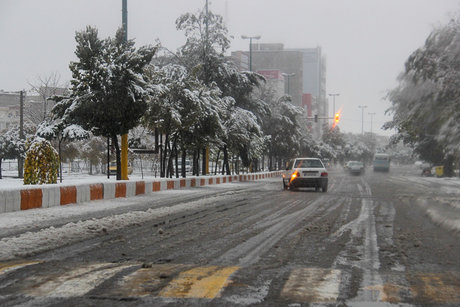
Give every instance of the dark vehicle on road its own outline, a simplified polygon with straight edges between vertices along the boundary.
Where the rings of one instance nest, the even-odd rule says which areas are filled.
[[[322,192],[327,192],[328,184],[328,173],[322,161],[317,158],[297,158],[290,161],[289,162],[283,175],[283,188],[292,190],[298,188],[314,188],[317,192],[321,188]]]

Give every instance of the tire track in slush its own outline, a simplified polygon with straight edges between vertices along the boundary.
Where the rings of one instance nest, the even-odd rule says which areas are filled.
[[[343,204],[340,202],[330,202],[337,198],[327,195],[322,195],[317,198],[310,201],[305,205],[303,200],[299,202],[299,200],[293,202],[302,206],[302,209],[296,211],[282,216],[280,212],[285,213],[286,207],[291,208],[292,204],[287,205],[269,216],[253,225],[252,229],[257,229],[266,228],[265,230],[232,248],[211,262],[220,265],[227,264],[237,265],[241,267],[249,266],[257,263],[262,255],[275,245],[283,238],[289,234],[299,229],[299,225],[307,217],[313,214],[317,215],[321,213],[332,211]],[[330,204],[327,206],[324,204]]]
[[[333,264],[333,268],[346,267],[359,267],[362,271],[362,279],[357,297],[352,300],[354,302],[380,302],[383,298],[383,294],[380,290],[383,280],[379,273],[380,264],[375,217],[374,210],[375,205],[371,197],[372,193],[369,184],[362,179],[358,184],[358,188],[361,198],[361,207],[359,215],[356,219],[343,226],[333,234],[331,238],[341,236],[345,231],[350,230],[350,239],[344,250],[340,252]],[[349,285],[349,276],[343,273],[341,289]],[[359,257],[357,260],[353,257],[356,253],[357,248]],[[362,240],[362,244],[358,243]]]

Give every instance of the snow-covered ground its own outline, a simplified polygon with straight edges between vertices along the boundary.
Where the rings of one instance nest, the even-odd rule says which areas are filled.
[[[460,235],[460,178],[458,177],[445,178],[427,177],[406,174],[403,176],[395,176],[391,179],[405,183],[410,182],[410,184],[415,185],[427,192],[431,196],[426,196],[414,197],[416,204],[424,209],[428,217],[435,223],[446,229],[450,230],[456,235]]]

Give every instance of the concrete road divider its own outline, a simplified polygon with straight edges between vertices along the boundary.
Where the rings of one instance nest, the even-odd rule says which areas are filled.
[[[188,178],[165,178],[152,180],[132,181],[119,181],[99,183],[90,183],[74,185],[62,185],[58,184],[25,186],[20,188],[6,190],[0,188],[0,213],[32,209],[43,208],[81,203],[96,200],[132,197],[139,195],[149,195],[155,192],[168,190],[189,188],[235,182],[242,182],[252,180],[259,180],[267,178],[281,176],[280,170],[275,172],[241,175],[219,176],[208,176]]]

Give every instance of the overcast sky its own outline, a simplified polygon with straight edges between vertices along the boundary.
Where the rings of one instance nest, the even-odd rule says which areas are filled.
[[[340,93],[336,100],[336,109],[343,107],[342,119],[339,125],[343,132],[361,133],[361,110],[358,106],[367,106],[364,113],[364,131],[371,131],[371,116],[367,113],[375,113],[372,126],[374,132],[389,135],[379,128],[391,118],[383,116],[390,103],[384,99],[386,91],[396,85],[396,77],[402,71],[405,60],[416,49],[421,46],[434,27],[446,23],[451,15],[460,10],[460,0],[210,0],[210,10],[225,17],[230,34],[234,37],[230,50],[248,50],[248,41],[242,40],[241,35],[261,35],[260,43],[283,43],[286,48],[307,48],[321,46],[327,61],[327,93]],[[97,27],[101,38],[113,35],[121,24],[121,0],[0,0],[0,89],[7,91],[28,90],[39,76],[48,76],[56,72],[60,74],[62,83],[71,79],[68,63],[75,59],[75,33],[90,25]],[[128,0],[128,36],[136,41],[137,46],[152,44],[157,38],[165,48],[175,50],[184,43],[184,34],[175,30],[175,21],[182,13],[195,12],[204,7],[205,0]]]

